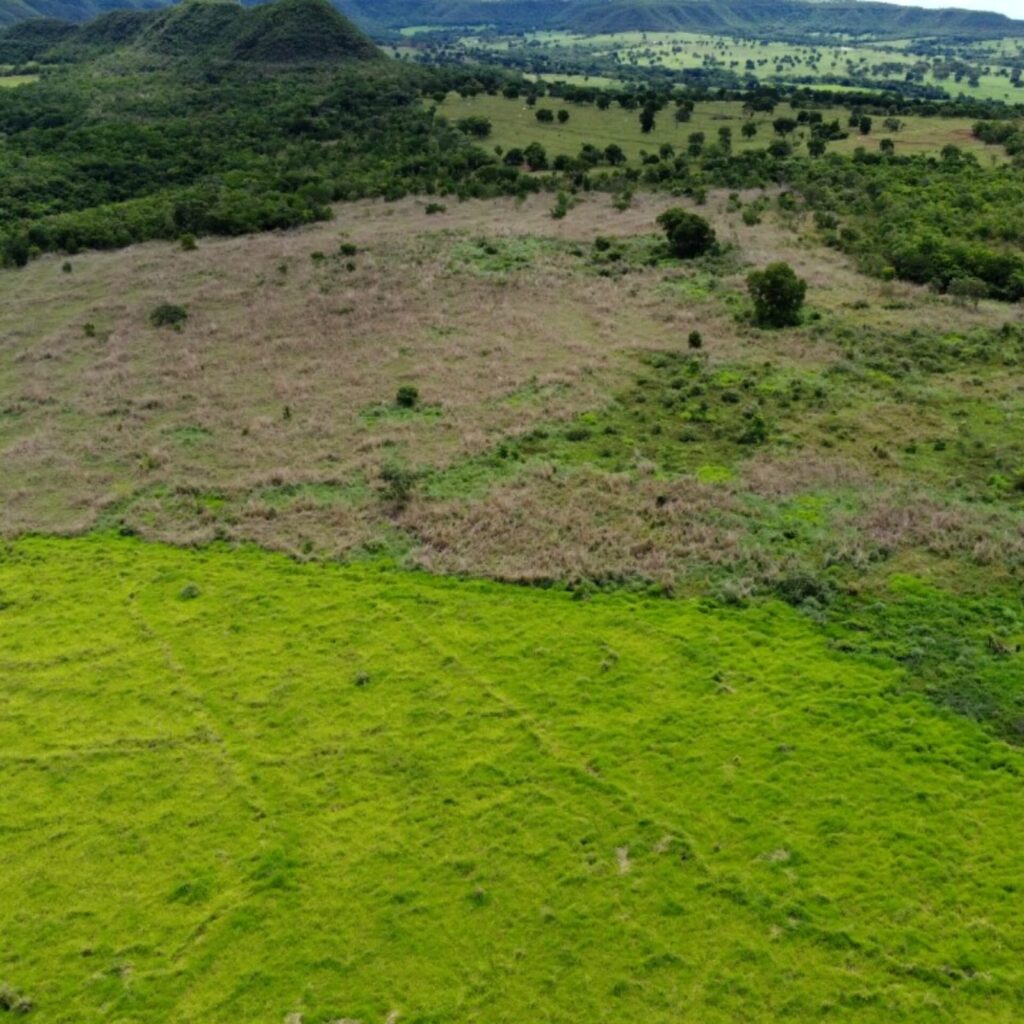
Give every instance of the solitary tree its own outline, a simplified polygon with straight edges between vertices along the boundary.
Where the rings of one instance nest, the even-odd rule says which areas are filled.
[[[659,215],[657,222],[664,231],[673,255],[681,259],[692,259],[702,255],[711,249],[716,241],[715,231],[704,218],[679,208],[672,208]]]
[[[756,323],[763,327],[778,327],[793,326],[799,323],[799,315],[806,296],[807,282],[799,277],[786,262],[775,262],[763,270],[750,273],[747,279],[748,290],[754,302]]]
[[[642,132],[646,134],[650,133],[655,128],[655,119],[656,109],[653,103],[647,103],[640,112],[640,123]]]

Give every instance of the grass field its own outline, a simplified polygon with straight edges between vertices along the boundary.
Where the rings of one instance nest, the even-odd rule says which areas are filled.
[[[716,142],[720,127],[731,127],[734,151],[764,148],[775,138],[771,121],[795,114],[787,104],[780,105],[771,116],[756,115],[751,119],[758,127],[758,134],[748,141],[741,133],[742,124],[748,120],[739,102],[713,101],[698,103],[689,122],[676,123],[672,106],[659,113],[654,130],[647,135],[641,131],[638,112],[614,106],[604,111],[593,105],[565,103],[556,97],[543,97],[533,109],[522,100],[486,95],[464,98],[451,93],[438,110],[452,121],[473,115],[486,117],[493,125],[493,136],[488,142],[508,148],[537,141],[544,145],[550,156],[577,155],[586,142],[602,148],[613,142],[621,146],[631,160],[638,161],[641,151],[656,152],[663,143],[670,143],[680,152],[685,152],[690,133],[703,132],[708,144]],[[947,144],[954,144],[988,161],[1006,159],[1002,153],[974,138],[971,119],[904,117],[899,133],[887,132],[879,121],[869,136],[862,136],[854,128],[847,139],[828,144],[831,151],[850,154],[858,147],[877,149],[881,138],[892,137],[898,154],[937,153]],[[571,118],[565,123],[542,124],[536,120],[536,108],[567,109]],[[849,113],[837,108],[821,111],[826,122],[837,118],[845,131]],[[804,147],[802,132],[790,137]]]
[[[38,80],[39,76],[32,74],[24,75],[0,75],[0,88],[10,88],[30,84]]]
[[[0,983],[32,1004],[38,1022],[367,1022],[676,1021],[1011,1021],[1024,1012],[1024,931],[1016,900],[1024,861],[1018,838],[1022,754],[907,691],[895,663],[839,653],[809,618],[779,603],[736,611],[704,603],[610,596],[577,603],[568,594],[439,579],[375,566],[300,565],[251,549],[186,551],[98,535],[84,540],[24,539],[0,554],[0,750]]]

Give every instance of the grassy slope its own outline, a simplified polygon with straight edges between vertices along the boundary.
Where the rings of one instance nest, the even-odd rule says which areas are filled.
[[[0,750],[0,931],[0,978],[35,1001],[34,1021],[279,1022],[293,1012],[313,1023],[341,1019],[420,1021],[812,1021],[1009,1020],[1021,1014],[1023,930],[1014,895],[1023,867],[1017,832],[1022,755],[900,689],[895,668],[834,653],[809,620],[779,604],[740,611],[619,596],[574,603],[567,595],[355,567],[303,566],[257,551],[185,551],[98,536],[83,541],[21,540],[0,558]]]

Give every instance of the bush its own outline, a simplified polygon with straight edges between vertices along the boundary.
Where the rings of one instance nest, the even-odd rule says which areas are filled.
[[[387,463],[380,469],[380,478],[382,483],[381,494],[385,501],[400,509],[407,505],[410,499],[418,477],[417,473],[395,463]]]
[[[433,215],[445,213],[448,208],[443,204],[435,202],[432,202],[426,205],[425,211],[427,215]]]
[[[688,339],[688,345],[690,349],[696,350],[701,349],[703,345],[703,341],[701,333],[697,329],[690,332]]]
[[[662,213],[656,222],[664,229],[672,254],[681,259],[692,259],[707,253],[714,245],[717,239],[714,230],[704,218],[678,208],[673,208]]]
[[[778,262],[770,265],[761,271],[755,271],[748,275],[747,286],[755,307],[755,322],[761,327],[781,327],[798,325],[800,321],[800,312],[806,296],[807,282],[797,276],[788,263]]]
[[[163,303],[152,310],[149,318],[152,325],[158,328],[168,326],[180,331],[188,316],[188,312],[183,306],[167,303]]]
[[[194,234],[190,233],[183,233],[179,239],[180,245],[183,251],[194,251],[197,247],[197,242]]]
[[[410,385],[403,385],[397,389],[395,403],[400,408],[412,409],[416,407],[419,401],[419,393],[417,387]]]

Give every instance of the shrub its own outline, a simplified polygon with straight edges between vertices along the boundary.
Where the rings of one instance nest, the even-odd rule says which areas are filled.
[[[404,385],[399,387],[396,393],[395,404],[400,408],[410,409],[416,407],[419,401],[419,393],[417,387],[410,385]]]
[[[715,245],[716,237],[714,230],[704,218],[678,208],[673,208],[662,213],[656,222],[664,229],[672,254],[681,259],[691,259],[703,255]]]
[[[688,339],[688,347],[695,350],[701,349],[703,345],[703,341],[701,333],[697,329],[690,332]]]
[[[197,242],[193,233],[183,233],[179,239],[180,245],[183,251],[194,251],[197,247]]]
[[[800,311],[806,296],[807,285],[786,262],[776,262],[761,271],[755,271],[748,275],[747,282],[749,292],[754,302],[755,323],[763,327],[784,327],[798,324]]]
[[[557,195],[555,203],[551,211],[552,218],[557,219],[563,219],[569,211],[571,207],[570,199],[567,193],[560,191]]]
[[[381,489],[381,494],[385,501],[400,509],[407,505],[410,499],[418,477],[417,473],[395,463],[387,463],[380,469]]]
[[[435,202],[432,202],[426,205],[425,211],[427,215],[433,215],[445,213],[448,208],[443,204]]]
[[[167,303],[163,303],[152,310],[150,314],[150,321],[153,326],[158,328],[168,326],[178,331],[188,318],[188,312],[183,306]]]

